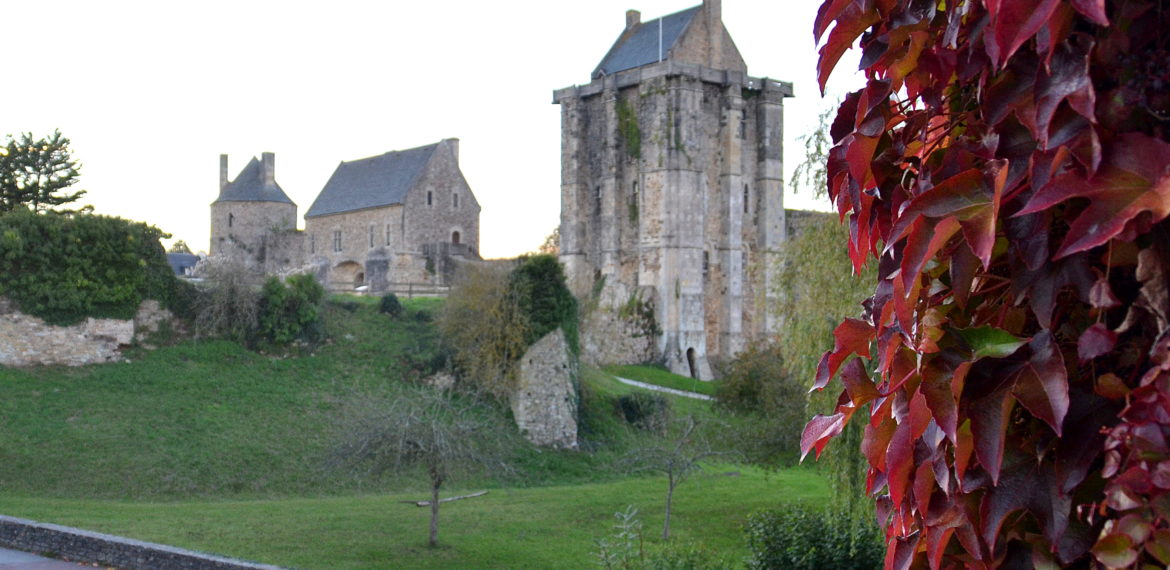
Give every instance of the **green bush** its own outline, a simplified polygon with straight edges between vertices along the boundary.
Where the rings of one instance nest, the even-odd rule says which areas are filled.
[[[857,521],[846,513],[794,505],[783,511],[775,510],[762,511],[750,515],[745,525],[749,550],[748,567],[752,569],[821,570],[828,568],[840,570],[872,570],[882,567],[885,551],[881,530],[874,521]]]
[[[258,322],[260,337],[266,341],[279,345],[287,344],[295,340],[318,341],[321,330],[319,323],[321,302],[325,293],[324,289],[312,275],[295,275],[288,278],[286,284],[274,277],[268,278],[262,289]]]
[[[531,345],[558,327],[564,331],[567,344],[574,354],[578,354],[577,301],[567,287],[562,267],[557,257],[549,254],[537,254],[524,259],[510,275],[509,290],[526,322],[525,340],[527,345]]]
[[[669,422],[670,416],[670,403],[663,395],[644,392],[634,392],[620,396],[617,400],[617,406],[622,416],[629,424],[641,429],[656,433],[664,433]]]
[[[382,296],[380,302],[380,312],[389,316],[395,319],[399,318],[403,313],[404,309],[397,296],[393,293],[389,293]]]
[[[779,344],[757,344],[749,347],[731,362],[727,372],[717,385],[715,393],[717,404],[726,409],[757,416],[760,420],[740,426],[743,432],[738,438],[752,449],[743,450],[760,461],[772,461],[794,455],[798,449],[800,435],[806,420],[806,393],[804,387],[788,374]]]
[[[16,302],[21,310],[55,324],[72,324],[89,317],[129,319],[133,317],[142,299],[156,299],[169,309],[175,305],[175,279],[159,239],[169,236],[153,226],[112,217],[91,215],[38,214],[19,208],[0,217],[0,294]]]

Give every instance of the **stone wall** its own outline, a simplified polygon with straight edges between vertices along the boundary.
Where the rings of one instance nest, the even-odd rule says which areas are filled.
[[[537,445],[569,449],[577,449],[577,396],[574,383],[577,373],[577,365],[570,352],[563,331],[558,328],[532,345],[522,357],[516,391],[513,395],[511,405],[517,426],[526,439]]]
[[[272,202],[224,201],[211,204],[211,239],[209,253],[213,256],[228,256],[243,259],[252,267],[265,272],[275,272],[287,258],[286,266],[297,266],[303,263],[299,234],[296,230],[297,206],[290,203]]]
[[[188,550],[72,528],[0,515],[0,546],[40,554],[45,554],[71,561],[127,570],[280,570],[277,566],[247,562]]]
[[[79,366],[120,360],[120,348],[159,330],[160,324],[174,317],[152,300],[143,301],[134,320],[104,319],[88,318],[81,323],[65,327],[46,324],[42,319],[21,313],[8,301],[0,298],[0,365],[18,367],[44,365]]]
[[[580,329],[581,361],[594,367],[609,364],[640,364],[657,360],[656,341],[657,324],[654,320],[654,287],[644,287],[631,291],[620,285],[605,287],[596,302],[583,313]]]

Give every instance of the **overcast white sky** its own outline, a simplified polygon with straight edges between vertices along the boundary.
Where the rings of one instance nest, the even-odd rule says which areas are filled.
[[[218,194],[218,156],[229,153],[232,179],[253,155],[276,152],[276,179],[304,214],[339,162],[432,143],[448,136],[461,139],[461,167],[481,205],[481,253],[486,257],[510,256],[535,249],[559,222],[560,108],[550,103],[552,90],[585,82],[624,26],[626,9],[640,9],[644,21],[691,7],[701,0],[586,0],[581,2],[441,0],[337,0],[323,2],[240,0],[168,1],[4,1],[4,58],[9,67],[0,95],[0,135],[30,131],[41,136],[57,128],[72,139],[74,156],[83,163],[80,187],[90,192],[82,199],[102,213],[151,223],[200,251],[208,248],[209,205]],[[801,156],[795,138],[815,127],[815,117],[826,105],[817,91],[811,28],[819,0],[758,1],[723,0],[723,19],[753,75],[792,82],[797,96],[786,101],[786,169],[789,173]],[[841,65],[830,98],[857,84],[855,59]],[[811,191],[785,196],[788,207],[811,207]]]

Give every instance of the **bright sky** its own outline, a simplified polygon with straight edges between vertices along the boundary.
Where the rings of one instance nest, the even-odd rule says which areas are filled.
[[[74,156],[83,163],[80,186],[98,213],[149,222],[199,250],[208,248],[210,203],[217,197],[219,154],[230,154],[229,177],[233,178],[253,155],[276,152],[276,179],[304,214],[339,162],[459,137],[462,170],[482,206],[480,251],[486,257],[511,256],[536,249],[559,222],[560,168],[560,108],[551,104],[552,90],[589,82],[590,75],[624,27],[626,9],[640,9],[644,21],[691,7],[701,0],[588,0],[579,2],[448,0],[335,0],[328,2],[237,0],[172,1],[70,0],[5,2],[4,60],[20,63],[0,90],[0,135],[31,131],[38,137],[58,128],[72,140]],[[802,156],[796,138],[814,128],[816,115],[827,106],[817,91],[811,27],[820,0],[757,1],[723,0],[723,19],[753,75],[793,82],[796,96],[785,103],[785,166],[788,174]],[[839,98],[845,87],[856,84],[856,58],[841,64],[829,97]],[[814,208],[810,190],[785,197],[787,207]]]

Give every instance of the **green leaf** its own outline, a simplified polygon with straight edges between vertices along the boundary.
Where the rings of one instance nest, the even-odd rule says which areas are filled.
[[[1104,536],[1094,546],[1092,550],[1094,557],[1100,562],[1109,567],[1125,567],[1134,563],[1137,559],[1138,552],[1133,548],[1132,538],[1122,533],[1117,533]]]
[[[990,326],[984,326],[962,329],[954,329],[955,332],[972,352],[972,361],[986,357],[1001,358],[1009,356],[1017,351],[1022,346],[1027,343],[1029,339],[1021,339],[1004,330]]]

